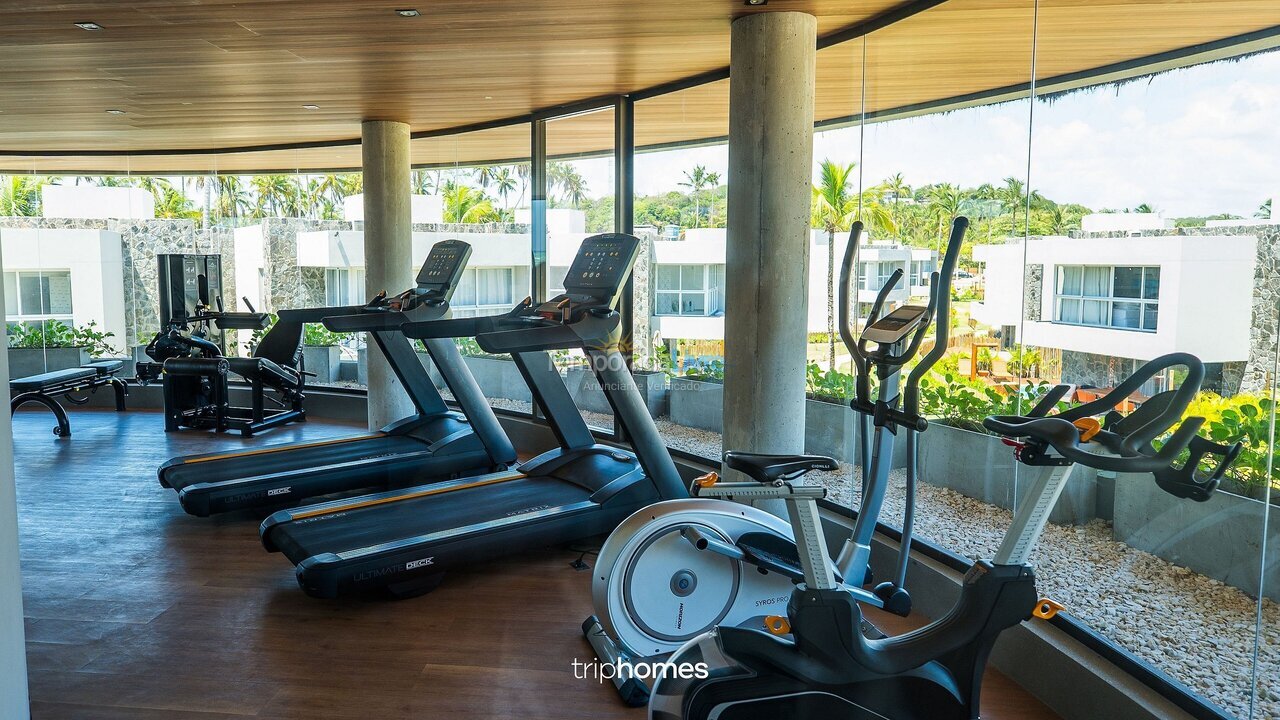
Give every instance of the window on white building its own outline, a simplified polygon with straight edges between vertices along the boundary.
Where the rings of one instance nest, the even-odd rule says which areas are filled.
[[[364,304],[366,300],[365,283],[365,276],[363,268],[327,268],[325,272],[325,282],[326,304],[331,307]]]
[[[55,271],[17,271],[4,273],[6,319],[11,322],[55,319],[70,323],[72,319],[72,299],[70,271]]]
[[[1057,266],[1055,321],[1062,323],[1154,332],[1157,328],[1160,275],[1160,268],[1153,266],[1074,266]]]
[[[878,262],[866,262],[860,263],[860,286],[861,290],[877,292],[887,284],[893,272],[901,267],[901,263],[889,261],[880,261]]]
[[[914,287],[928,287],[931,274],[934,270],[934,262],[931,260],[911,260],[910,284]]]
[[[689,264],[685,265],[660,265],[656,267],[654,315],[711,316],[723,311],[724,265]]]
[[[510,309],[513,302],[513,269],[508,267],[496,268],[469,268],[465,270],[450,302],[454,318],[472,317]]]

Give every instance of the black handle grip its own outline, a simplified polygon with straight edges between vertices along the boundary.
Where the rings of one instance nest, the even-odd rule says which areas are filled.
[[[1154,472],[1157,485],[1170,494],[1180,498],[1201,502],[1209,500],[1224,476],[1227,469],[1237,460],[1243,449],[1242,443],[1237,442],[1229,446],[1213,442],[1198,436],[1193,438],[1189,446],[1189,457],[1182,467],[1176,467],[1172,464]],[[1200,470],[1200,464],[1208,455],[1217,455],[1221,458],[1213,470],[1206,474]]]
[[[1125,449],[1132,453],[1138,452],[1180,420],[1200,389],[1204,376],[1203,363],[1196,357],[1188,353],[1171,353],[1149,361],[1104,396],[1095,400],[1069,409],[1060,415],[1063,419],[1070,420],[1101,415],[1123,404],[1127,398],[1158,374],[1171,367],[1182,366],[1187,368],[1188,374],[1161,413],[1144,425],[1129,433],[1124,442]]]
[[[857,317],[850,317],[851,302],[850,291],[851,276],[856,276],[856,259],[864,226],[861,221],[855,221],[852,226],[841,269],[839,293],[840,333],[842,340],[852,357],[855,377],[855,402],[864,405],[869,404],[870,387],[867,362],[853,334]]]

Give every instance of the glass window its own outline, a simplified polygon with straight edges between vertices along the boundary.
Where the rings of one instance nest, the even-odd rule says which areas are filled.
[[[69,319],[73,312],[70,271],[36,271],[34,272],[13,272],[5,273],[5,297],[7,318],[14,319],[52,317]]]
[[[1159,268],[1138,266],[1059,266],[1057,270],[1058,284],[1057,322],[1133,330],[1155,331],[1158,317],[1157,309],[1159,290]]]

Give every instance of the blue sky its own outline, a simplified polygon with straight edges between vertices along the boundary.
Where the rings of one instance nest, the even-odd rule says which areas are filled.
[[[1280,194],[1280,52],[1241,61],[1198,66],[1117,87],[1105,87],[1034,105],[1034,133],[1028,134],[1029,101],[869,125],[861,142],[858,127],[819,133],[815,140],[815,160],[861,161],[866,184],[871,185],[898,171],[913,185],[945,181],[968,186],[1001,181],[1006,175],[1026,179],[1030,147],[1031,185],[1057,202],[1077,201],[1092,208],[1125,208],[1148,202],[1169,217],[1229,212],[1250,217],[1265,199]],[[727,149],[721,145],[637,156],[637,191],[646,195],[678,188],[683,171],[699,163],[724,174]],[[611,161],[579,162],[595,196],[612,185]]]

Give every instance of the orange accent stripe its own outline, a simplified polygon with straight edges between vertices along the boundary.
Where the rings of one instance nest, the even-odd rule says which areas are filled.
[[[507,475],[490,477],[464,485],[445,487],[436,487],[416,492],[390,497],[376,498],[350,504],[345,506],[297,513],[292,514],[290,519],[295,521],[320,516],[360,509],[468,489],[501,483],[528,477],[522,473],[515,473]]]
[[[184,460],[182,464],[192,464],[233,458],[275,453],[300,449],[341,444],[385,437],[383,433],[371,434],[331,439],[301,444],[291,444],[273,447],[260,448],[251,450],[200,457]]]

